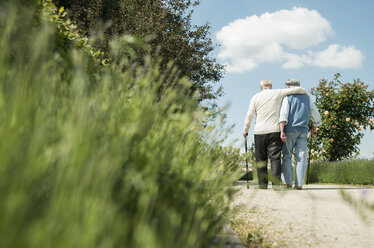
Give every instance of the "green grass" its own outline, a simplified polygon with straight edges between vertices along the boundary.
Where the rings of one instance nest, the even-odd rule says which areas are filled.
[[[324,162],[312,163],[310,169],[310,183],[322,183],[345,184],[370,185],[374,185],[374,161],[364,160],[346,160],[348,161],[336,162]]]
[[[215,128],[204,128],[209,116],[198,107],[195,100],[185,94],[190,82],[167,72],[160,72],[151,58],[149,64],[123,70],[124,61],[115,60],[101,71],[95,70],[84,52],[71,48],[64,59],[56,52],[53,27],[42,22],[37,26],[31,14],[12,7],[1,13],[0,22],[0,141],[0,247],[81,247],[148,247],[210,247],[213,239],[227,220],[229,201],[233,193],[232,182],[239,176],[235,169],[236,152],[222,149],[220,141],[222,130]],[[165,81],[174,86],[166,89],[162,87]]]

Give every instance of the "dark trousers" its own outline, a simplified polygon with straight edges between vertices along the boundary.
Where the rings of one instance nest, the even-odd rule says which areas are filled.
[[[268,174],[267,163],[269,157],[271,166],[271,172],[272,176],[271,180],[273,185],[279,185],[281,181],[281,152],[283,143],[280,138],[280,131],[275,133],[264,134],[258,135],[254,135],[255,139],[255,155],[256,159],[258,180],[260,188],[267,188],[268,182]]]

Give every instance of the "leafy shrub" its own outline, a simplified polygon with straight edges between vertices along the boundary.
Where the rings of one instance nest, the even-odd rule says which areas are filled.
[[[96,84],[91,84],[93,67],[86,52],[72,47],[67,55],[71,63],[70,67],[61,67],[53,45],[55,30],[51,25],[42,21],[38,26],[32,26],[33,13],[23,12],[16,8],[9,7],[0,17],[0,137],[0,247],[211,247],[211,242],[225,221],[230,198],[233,192],[232,183],[238,176],[235,167],[235,151],[222,149],[218,138],[221,132],[213,128],[209,129],[202,125],[207,116],[196,104],[196,99],[187,96],[189,81],[175,77],[170,68],[170,73],[161,72],[151,58],[146,65],[123,72],[121,60],[115,61],[94,74]],[[173,87],[163,88],[162,80],[174,80]],[[125,41],[120,39],[112,43],[113,50]],[[17,18],[23,15],[22,24]]]
[[[358,145],[360,144],[364,129],[369,127],[374,130],[374,90],[368,90],[368,85],[357,79],[353,83],[343,82],[339,80],[341,74],[336,74],[334,80],[329,82],[324,79],[320,80],[318,87],[312,89],[312,94],[316,96],[316,105],[320,112],[322,119],[322,125],[319,126],[318,133],[313,143],[314,159],[321,159],[331,161],[340,160],[353,157],[359,153]]]
[[[374,161],[362,160],[349,160],[341,162],[322,162],[312,163],[310,169],[310,183],[324,183],[347,184],[372,185],[374,185]]]

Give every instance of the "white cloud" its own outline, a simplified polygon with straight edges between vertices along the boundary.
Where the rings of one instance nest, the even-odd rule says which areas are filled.
[[[281,10],[271,13],[265,13],[259,16],[255,15],[236,20],[221,29],[216,35],[217,39],[222,44],[222,49],[217,56],[226,63],[229,72],[234,72],[239,73],[250,70],[258,66],[262,63],[270,62],[282,63],[282,68],[300,68],[307,65],[323,67],[330,67],[346,69],[351,68],[357,68],[361,66],[364,57],[361,52],[352,46],[346,47],[335,44],[322,51],[304,51],[307,49],[326,41],[328,37],[334,34],[329,22],[316,11],[295,7],[291,10]],[[297,53],[307,53],[300,55]]]
[[[309,51],[306,55],[298,55],[289,53],[284,55],[284,59],[287,61],[282,65],[282,68],[291,69],[297,69],[307,65],[315,66],[325,68],[329,67],[331,68],[344,69],[348,69],[361,68],[364,57],[361,51],[357,50],[354,46],[342,46],[338,44],[332,44],[326,49],[321,51],[313,52]]]
[[[362,62],[364,58],[364,56],[361,51],[358,50],[353,46],[344,47],[337,44],[333,44],[326,49],[322,51],[315,53],[313,57],[313,64],[320,67],[330,67],[342,69],[359,68],[362,66]]]
[[[258,63],[255,62],[254,59],[249,58],[247,59],[239,59],[233,62],[233,64],[226,64],[226,67],[229,72],[238,73],[242,73],[242,72],[251,70],[257,67],[258,67]]]
[[[282,65],[282,68],[291,69],[297,69],[302,67],[305,66],[306,63],[311,62],[311,59],[307,56],[302,56],[294,54],[285,54],[285,58],[286,62]]]

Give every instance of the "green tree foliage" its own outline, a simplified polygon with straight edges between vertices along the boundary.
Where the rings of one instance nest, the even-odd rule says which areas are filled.
[[[312,93],[316,98],[316,103],[322,118],[322,124],[319,128],[317,137],[314,139],[313,148],[315,154],[313,159],[321,159],[331,161],[340,160],[351,157],[359,153],[358,146],[363,136],[363,130],[366,128],[374,129],[374,90],[368,90],[368,85],[357,79],[353,83],[343,82],[339,80],[341,74],[336,74],[333,81],[328,82],[327,80],[323,79],[320,80],[318,87],[312,89]]]
[[[215,99],[221,95],[221,88],[214,90],[213,87],[214,83],[219,81],[223,75],[223,66],[217,63],[215,59],[210,56],[213,49],[213,45],[209,36],[210,26],[207,24],[200,26],[195,26],[191,24],[192,8],[198,4],[199,1],[183,0],[75,0],[55,0],[54,2],[59,6],[64,6],[67,10],[70,16],[82,35],[87,36],[93,31],[100,27],[100,23],[110,23],[110,26],[105,29],[105,42],[101,44],[101,48],[107,52],[109,41],[118,35],[127,34],[136,35],[149,43],[151,51],[137,50],[136,63],[143,63],[144,54],[161,56],[163,60],[160,67],[166,69],[171,60],[179,70],[179,74],[188,78],[194,83],[189,93],[199,92],[199,101]]]
[[[109,247],[147,247],[151,248],[184,247],[214,247],[212,242],[225,222],[233,189],[233,182],[238,176],[235,171],[238,151],[222,149],[219,139],[221,131],[205,128],[201,124],[207,115],[187,93],[192,82],[174,76],[162,79],[160,67],[152,60],[128,70],[123,70],[123,60],[127,58],[113,56],[113,62],[95,72],[97,84],[92,85],[91,78],[92,65],[90,56],[83,48],[71,46],[66,55],[71,66],[61,67],[59,52],[55,50],[56,26],[42,19],[38,22],[33,22],[35,13],[31,13],[20,7],[1,6],[6,10],[0,14],[0,138],[0,241],[0,247],[64,247]],[[110,44],[109,54],[116,54],[122,47],[130,38],[126,36],[113,40]],[[171,83],[174,87],[163,88],[164,81]]]
[[[77,48],[86,53],[90,59],[91,66],[89,67],[93,69],[91,72],[93,74],[103,65],[107,65],[108,60],[105,56],[104,52],[99,49],[92,47],[88,42],[88,38],[79,34],[77,27],[69,18],[66,11],[65,12],[64,7],[57,8],[54,3],[50,0],[41,0],[37,6],[38,11],[36,15],[38,22],[47,21],[53,24],[55,29],[54,42],[54,49],[59,58],[55,58],[60,62],[60,65],[68,70],[71,63],[69,56],[71,49]]]

